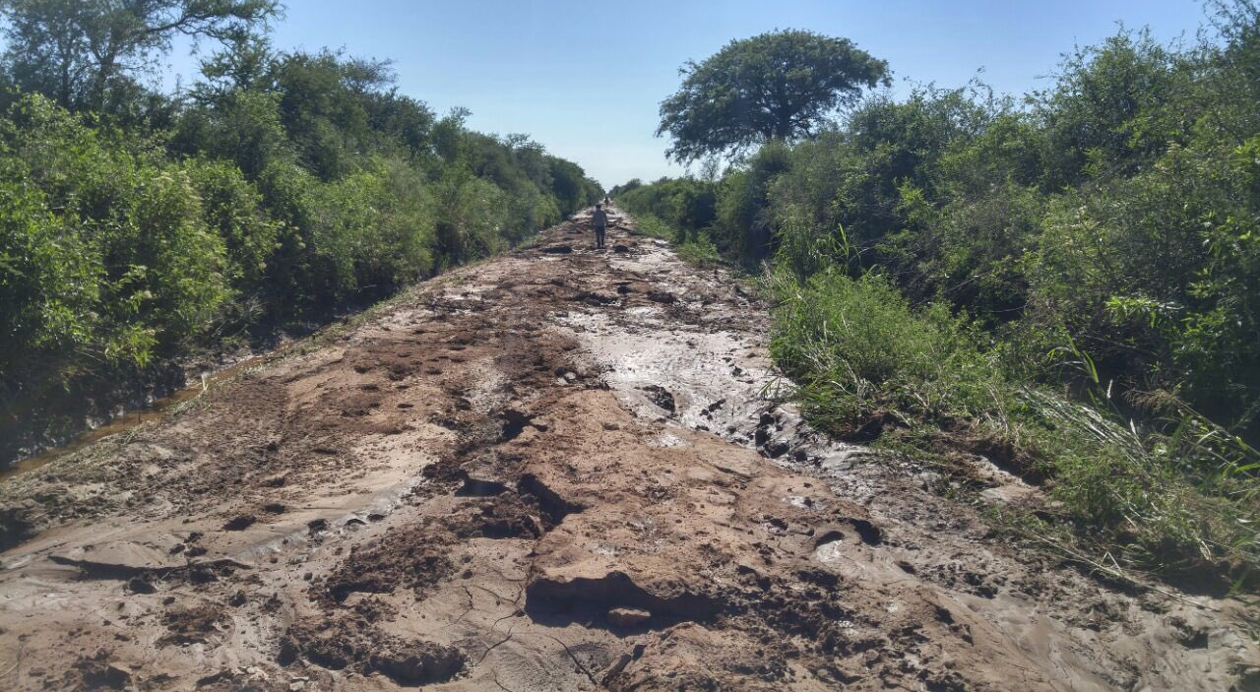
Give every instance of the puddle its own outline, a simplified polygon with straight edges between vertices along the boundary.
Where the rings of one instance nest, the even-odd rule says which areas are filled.
[[[12,479],[34,471],[58,459],[80,450],[106,437],[127,431],[145,422],[162,418],[176,406],[199,396],[210,387],[229,380],[241,373],[265,362],[272,354],[266,354],[253,357],[221,370],[206,374],[192,385],[165,397],[157,399],[144,408],[126,412],[111,419],[107,423],[80,433],[62,445],[14,462],[0,472],[0,484]]]
[[[660,395],[654,392],[662,381],[670,383],[669,394],[676,408],[670,412],[686,428],[721,432],[731,426],[744,427],[767,405],[760,388],[774,377],[765,361],[747,355],[759,346],[732,332],[676,329],[667,331],[651,328],[646,321],[660,313],[655,308],[635,314],[625,311],[620,321],[599,313],[573,312],[558,321],[572,330],[571,335],[581,340],[599,364],[605,367],[605,379],[639,415],[651,418],[661,414]]]

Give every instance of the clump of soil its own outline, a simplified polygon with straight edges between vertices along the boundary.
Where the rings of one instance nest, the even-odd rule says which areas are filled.
[[[62,689],[74,690],[76,692],[98,692],[104,690],[125,690],[134,682],[132,673],[112,662],[110,652],[101,649],[91,656],[80,656],[61,680]]]
[[[300,657],[320,667],[337,671],[351,669],[364,675],[380,673],[399,684],[411,686],[447,682],[463,671],[467,658],[456,648],[427,641],[409,641],[381,632],[365,618],[352,614],[342,616],[299,620],[290,627],[282,643],[278,662],[282,665],[291,665]]]
[[[674,396],[666,389],[658,385],[648,385],[641,388],[652,402],[660,408],[672,415],[676,412],[676,404]]]
[[[417,600],[423,599],[428,590],[450,576],[455,569],[447,554],[450,535],[444,526],[422,523],[395,531],[353,553],[342,561],[332,574],[311,586],[312,597],[320,601],[342,604],[351,593],[393,593],[399,587],[412,590]]]
[[[250,514],[244,514],[235,517],[224,524],[223,529],[229,531],[242,531],[257,522],[257,516]]]
[[[204,604],[185,608],[169,610],[162,619],[169,633],[157,641],[159,646],[177,645],[184,646],[196,643],[203,643],[218,630],[218,625],[226,620],[223,608],[212,604]]]
[[[461,538],[483,537],[492,539],[521,538],[535,539],[542,535],[547,527],[547,522],[537,508],[526,503],[516,493],[506,493],[489,500],[482,500],[468,507],[467,511],[452,519],[450,527],[455,535]]]

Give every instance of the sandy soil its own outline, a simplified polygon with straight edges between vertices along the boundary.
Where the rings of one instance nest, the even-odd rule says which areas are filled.
[[[762,397],[775,378],[766,354],[766,309],[721,271],[696,269],[679,261],[662,243],[613,229],[607,251],[596,251],[580,219],[548,231],[538,245],[431,281],[358,326],[218,387],[162,421],[147,423],[0,486],[0,660],[0,690],[389,690],[420,685],[441,690],[1260,690],[1255,605],[1153,587],[1117,589],[991,535],[972,504],[944,496],[933,474],[819,437],[790,409]],[[982,462],[975,471],[989,487],[977,502],[1034,501],[1040,492]]]

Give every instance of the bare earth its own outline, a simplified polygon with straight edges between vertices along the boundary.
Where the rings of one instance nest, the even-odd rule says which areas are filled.
[[[991,535],[972,504],[943,497],[932,474],[812,434],[791,408],[772,405],[761,394],[774,377],[766,353],[766,310],[723,273],[686,266],[659,242],[613,229],[607,251],[595,251],[583,218],[548,231],[539,245],[430,281],[360,325],[212,390],[177,414],[119,435],[0,486],[1,537],[14,546],[0,555],[0,690],[388,690],[419,685],[442,690],[1198,690],[1260,690],[1255,603],[1177,593],[1169,587],[1119,590]],[[980,502],[1027,501],[1041,492],[979,461],[975,472],[991,486]]]

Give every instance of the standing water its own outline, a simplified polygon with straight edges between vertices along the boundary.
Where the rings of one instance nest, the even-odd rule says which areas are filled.
[[[230,380],[238,374],[263,363],[275,354],[268,354],[252,357],[213,373],[204,373],[193,385],[176,391],[168,396],[157,399],[140,409],[125,412],[102,425],[82,432],[61,445],[32,456],[17,461],[0,471],[0,482],[4,482],[40,468],[57,459],[82,449],[106,437],[129,430],[145,422],[161,418],[181,404],[200,396],[213,385]]]

